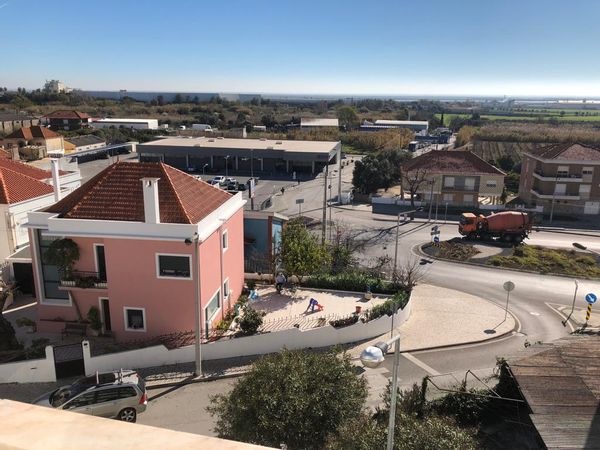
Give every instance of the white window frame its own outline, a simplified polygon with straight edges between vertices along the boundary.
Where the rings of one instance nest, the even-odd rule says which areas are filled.
[[[209,323],[213,321],[213,320],[221,310],[223,305],[223,297],[221,288],[218,288],[213,294],[210,298],[203,310],[205,326],[208,328]],[[219,301],[219,306],[212,315],[211,317],[207,317],[207,308],[217,294],[219,294],[220,302]],[[204,331],[207,333],[208,329]]]
[[[486,180],[486,187],[497,187],[497,181],[495,180]]]
[[[231,292],[230,287],[229,278],[226,278],[223,282],[223,298],[224,300],[229,298]]]
[[[224,230],[221,235],[221,243],[220,243],[222,250],[223,253],[227,251],[229,247],[228,232],[228,230]]]
[[[466,204],[474,203],[474,198],[475,198],[474,194],[464,194],[463,197],[463,202]],[[469,201],[468,199],[467,201],[467,197],[470,197]]]
[[[160,253],[156,253],[155,255],[156,275],[157,279],[162,279],[183,280],[193,280],[193,276],[192,255],[186,254],[161,253]],[[187,257],[189,262],[190,276],[188,277],[164,276],[160,274],[160,256],[168,256],[183,257]]]
[[[582,175],[593,175],[594,170],[593,170],[594,168],[590,166],[587,166],[582,168]]]
[[[38,230],[42,235],[45,230],[37,229],[33,229],[32,236],[33,241],[31,243],[35,257],[35,270],[37,274],[37,279],[35,284],[35,288],[39,293],[40,304],[49,306],[72,307],[73,305],[72,296],[69,291],[68,299],[61,299],[46,297],[45,293],[43,273],[41,255],[39,247],[39,241]]]
[[[474,177],[465,177],[464,180],[464,184],[465,190],[467,189],[471,190],[475,190],[476,178]],[[472,181],[472,183],[468,183],[468,181]]]
[[[454,200],[454,194],[443,194],[442,202],[453,202]]]
[[[557,178],[564,178],[569,176],[569,166],[559,166],[558,165],[556,175],[557,173]],[[559,172],[566,173],[566,176],[565,174],[561,175],[559,175]]]
[[[565,195],[567,190],[567,185],[564,183],[555,183],[553,195]],[[560,185],[561,189],[559,190],[558,188]]]
[[[450,176],[446,176],[445,178],[444,176],[444,187],[447,188],[454,188],[455,186],[455,177]]]
[[[125,331],[138,332],[147,332],[147,330],[146,309],[143,307],[131,307],[125,306],[123,307],[124,317],[124,327]],[[138,329],[130,328],[128,327],[127,312],[130,310],[140,310],[142,311],[143,323],[143,328]]]
[[[95,271],[97,274],[99,271],[98,256],[96,248],[99,246],[100,246],[104,247],[104,250],[106,250],[105,247],[104,243],[94,243],[93,246],[94,255]],[[106,261],[106,252],[105,254],[105,263]]]

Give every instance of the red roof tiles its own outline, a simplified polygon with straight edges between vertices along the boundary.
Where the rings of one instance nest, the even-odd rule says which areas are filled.
[[[8,135],[5,139],[21,139],[30,140],[34,138],[40,138],[47,139],[61,137],[59,134],[45,127],[39,126],[33,126],[29,127],[24,127],[19,129]]]
[[[44,210],[55,213],[64,218],[144,222],[144,205],[141,179],[147,177],[159,178],[158,188],[160,219],[161,223],[179,223],[192,224],[197,223],[231,198],[231,194],[197,179],[163,163],[140,163],[118,162],[108,167],[65,198]]]
[[[0,167],[0,204],[12,204],[32,199],[38,197],[50,194],[54,191],[52,186],[29,176],[21,172],[5,167]]]
[[[88,119],[92,117],[87,114],[73,110],[58,110],[43,116],[44,118],[53,119]]]
[[[469,151],[451,151],[442,150],[438,151],[430,151],[414,158],[403,165],[403,170],[410,171],[421,169],[431,174],[486,174],[505,175],[505,173]]]
[[[583,161],[600,161],[600,149],[592,146],[577,143],[573,144],[569,143],[562,143],[560,144],[554,144],[537,148],[537,149],[530,151],[534,155],[546,159],[557,159]]]
[[[31,165],[25,163],[12,160],[5,158],[0,158],[0,168],[5,168],[28,176],[37,180],[44,180],[52,178],[52,174],[50,171],[41,169]],[[67,172],[60,171],[61,175]]]

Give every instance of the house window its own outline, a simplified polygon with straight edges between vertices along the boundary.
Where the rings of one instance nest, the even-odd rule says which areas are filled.
[[[37,233],[39,252],[40,258],[41,278],[44,300],[49,299],[52,301],[57,300],[62,301],[66,304],[70,304],[69,295],[68,291],[58,289],[60,282],[60,275],[58,267],[45,262],[45,256],[52,242],[61,238],[53,236],[44,236],[39,229]]]
[[[443,201],[446,202],[452,202],[454,197],[454,195],[452,194],[444,194],[443,197]]]
[[[208,324],[219,309],[221,305],[220,291],[217,291],[212,298],[205,308],[205,319]]]
[[[586,175],[590,176],[593,175],[593,167],[583,167],[582,170],[582,175]]]
[[[222,247],[223,251],[226,251],[228,248],[228,231],[224,231],[222,235]]]
[[[466,190],[473,191],[475,188],[475,178],[473,177],[466,177],[465,180],[465,188]]]
[[[191,279],[191,273],[190,269],[191,263],[191,255],[181,255],[157,254],[157,278],[172,278]]]
[[[464,195],[463,199],[464,203],[473,203],[474,196],[471,194],[467,195]]]
[[[230,293],[229,288],[229,279],[226,279],[223,284],[223,294],[224,298],[228,298]]]
[[[555,188],[554,193],[556,195],[562,195],[566,194],[566,189],[567,185],[565,184],[555,184]]]
[[[497,181],[495,180],[487,180],[486,183],[486,187],[497,187]]]
[[[145,308],[134,308],[124,307],[125,323],[125,329],[128,331],[137,331],[146,332],[146,327]]]
[[[450,188],[454,187],[455,179],[454,177],[445,177],[444,180],[444,187]]]
[[[557,171],[557,177],[568,177],[569,173],[569,166],[558,166]]]
[[[579,188],[579,195],[583,198],[589,198],[591,190],[591,185],[580,185]]]

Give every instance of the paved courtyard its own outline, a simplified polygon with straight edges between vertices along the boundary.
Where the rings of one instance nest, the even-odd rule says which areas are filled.
[[[347,317],[356,312],[359,306],[362,312],[386,301],[388,297],[375,295],[369,300],[365,299],[363,295],[337,291],[329,291],[314,289],[299,288],[293,293],[285,289],[279,295],[274,287],[258,288],[259,298],[250,302],[255,309],[266,313],[261,331],[274,331],[289,328],[296,326],[300,329],[309,329],[324,325],[330,320]],[[309,306],[310,299],[315,299],[322,306],[322,310],[316,307],[312,310]]]

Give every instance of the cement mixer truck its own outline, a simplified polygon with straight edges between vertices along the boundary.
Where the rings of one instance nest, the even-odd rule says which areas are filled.
[[[498,240],[508,243],[520,243],[528,236],[532,229],[533,220],[527,213],[518,211],[506,211],[486,216],[467,213],[462,213],[459,223],[459,233],[467,239]]]

